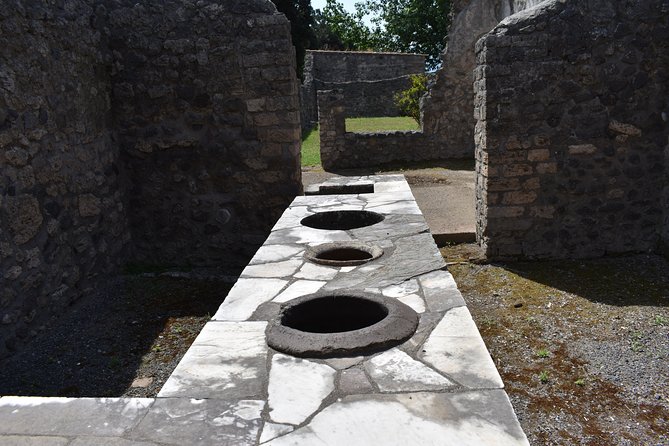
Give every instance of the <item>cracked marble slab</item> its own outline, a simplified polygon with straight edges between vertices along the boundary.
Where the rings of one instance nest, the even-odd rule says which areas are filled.
[[[265,406],[265,401],[259,400],[246,400],[228,401],[212,399],[159,398],[150,411],[133,431],[129,438],[156,441],[162,444],[204,446],[215,445],[250,445],[255,444],[262,422],[261,414]]]
[[[455,384],[429,367],[405,353],[395,348],[375,356],[365,363],[365,368],[378,387],[381,392],[398,392],[442,390],[455,386]]]
[[[260,305],[271,300],[278,295],[285,286],[289,283],[287,280],[275,279],[240,278],[235,284],[224,301],[215,314],[212,319],[218,321],[245,321],[249,319]]]
[[[158,394],[159,397],[213,398],[240,399],[263,394],[267,377],[267,348],[265,338],[266,322],[209,322],[205,326]]]
[[[276,423],[300,424],[310,416],[320,407],[324,400],[334,389],[335,370],[329,366],[302,359],[280,354],[275,354],[272,359],[269,378],[268,393],[269,397],[268,401],[270,418]]]
[[[315,446],[358,445],[382,445],[386,446],[429,445],[477,446],[485,445],[506,446],[530,446],[516,419],[506,394],[499,389],[472,393],[409,393],[398,395],[358,395],[346,397],[328,407],[314,417],[309,424],[266,444],[274,446],[306,445]]]

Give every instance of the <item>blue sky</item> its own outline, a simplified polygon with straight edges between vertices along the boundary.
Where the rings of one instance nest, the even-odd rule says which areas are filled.
[[[346,10],[350,12],[354,12],[355,10],[354,5],[356,2],[361,0],[338,0],[339,2],[343,4]],[[325,6],[326,2],[326,0],[311,0],[311,4],[313,9],[321,9]]]

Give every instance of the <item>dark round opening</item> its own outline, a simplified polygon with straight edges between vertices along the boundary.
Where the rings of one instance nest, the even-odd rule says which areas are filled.
[[[311,247],[306,250],[304,255],[307,260],[320,264],[332,266],[357,266],[378,258],[383,254],[383,250],[377,246],[357,241],[339,242],[327,243]]]
[[[317,213],[302,219],[301,224],[315,229],[334,230],[346,230],[370,226],[384,220],[384,215],[369,211],[343,210],[341,211],[330,211]]]
[[[283,314],[281,321],[283,325],[300,331],[312,333],[337,333],[358,330],[375,324],[384,319],[388,314],[387,308],[379,303],[358,297],[341,295],[322,297],[304,302],[286,309]]]
[[[321,260],[342,261],[356,261],[372,259],[372,254],[366,251],[358,249],[352,248],[337,248],[333,249],[330,249],[316,255],[316,258]]]

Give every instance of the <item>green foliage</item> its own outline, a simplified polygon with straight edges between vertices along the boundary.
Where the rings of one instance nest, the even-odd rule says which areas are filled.
[[[377,47],[376,36],[363,21],[364,12],[360,11],[354,13],[350,13],[344,9],[344,5],[335,0],[327,0],[324,9],[315,11],[315,21],[314,28],[317,44],[317,48],[327,50],[373,50]]]
[[[376,50],[421,53],[427,55],[427,67],[431,70],[438,68],[441,63],[440,55],[445,47],[450,21],[451,0],[365,0],[355,5],[359,14],[363,15],[367,14],[371,16],[377,43]]]
[[[317,45],[316,40],[316,36],[313,29],[315,24],[313,11],[310,0],[272,0],[279,11],[286,15],[291,25],[291,32],[292,42],[296,50],[297,75],[301,77],[307,48],[313,48]]]
[[[412,117],[417,123],[420,123],[420,99],[427,91],[427,85],[428,79],[426,75],[419,74],[421,75],[413,75],[410,77],[411,85],[408,89],[395,94],[394,101],[403,115]]]
[[[545,384],[549,382],[549,374],[548,372],[544,370],[539,375],[540,382]]]
[[[540,358],[547,358],[549,357],[549,353],[548,350],[544,349],[539,349],[536,354]]]

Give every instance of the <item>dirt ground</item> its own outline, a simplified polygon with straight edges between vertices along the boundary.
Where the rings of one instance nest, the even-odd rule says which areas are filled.
[[[0,362],[0,395],[62,396],[73,397],[116,397],[120,396],[151,397],[156,395],[203,327],[226,297],[231,285],[224,281],[162,276],[125,275],[110,280],[101,286],[96,294],[83,297],[20,352]]]
[[[502,377],[521,424],[533,446],[554,445],[614,446],[619,445],[669,445],[669,263],[659,256],[640,255],[590,260],[487,264],[479,263],[476,247],[469,245],[442,248],[442,254],[451,264],[448,269],[453,274]]]

